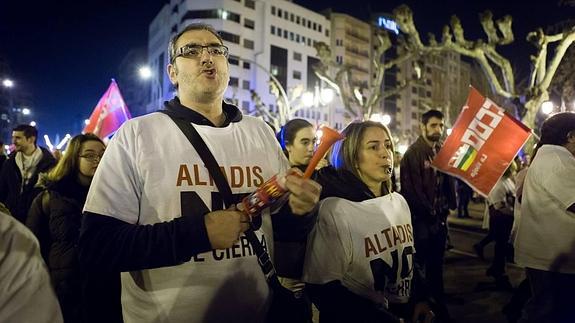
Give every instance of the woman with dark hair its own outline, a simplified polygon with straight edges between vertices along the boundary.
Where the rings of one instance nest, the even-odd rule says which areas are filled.
[[[304,171],[310,161],[314,151],[314,147],[316,142],[316,138],[313,125],[307,121],[302,119],[292,119],[285,124],[276,135],[285,154],[289,161],[291,166],[300,168]]]
[[[48,267],[52,283],[58,298],[61,307],[65,322],[83,322],[82,313],[85,302],[83,295],[83,290],[86,286],[86,276],[79,264],[77,247],[80,231],[83,206],[85,202],[89,187],[105,149],[105,145],[100,138],[92,134],[82,134],[74,137],[68,145],[66,152],[53,169],[42,177],[38,184],[45,190],[35,198],[29,211],[26,224],[36,236],[40,243],[41,253]],[[100,309],[106,312],[106,307]]]
[[[406,201],[401,195],[392,191],[391,180],[393,169],[393,139],[388,128],[380,123],[367,121],[348,125],[343,132],[345,138],[334,145],[330,157],[331,166],[319,169],[316,181],[322,184],[323,190],[316,223],[309,237],[304,266],[304,277],[310,295],[320,312],[320,322],[393,322],[392,315],[418,321],[422,315],[428,323],[433,317],[419,271],[414,267],[413,254],[415,253],[410,211]]]
[[[303,264],[306,248],[307,235],[315,222],[315,217],[311,216],[303,217],[280,218],[280,216],[273,216],[272,222],[282,221],[281,231],[274,231],[274,261],[279,280],[282,285],[293,292],[297,299],[291,306],[291,312],[297,313],[297,323],[306,323],[312,321],[311,302],[304,291],[305,285],[301,280]],[[316,141],[313,125],[304,119],[292,119],[284,125],[276,135],[281,147],[289,161],[290,166],[299,168],[304,172],[313,154]],[[295,236],[292,232],[301,232]],[[291,229],[286,229],[288,225]]]

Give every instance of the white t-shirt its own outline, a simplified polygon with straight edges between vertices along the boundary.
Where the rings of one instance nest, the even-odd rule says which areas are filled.
[[[385,196],[358,202],[332,197],[324,199],[320,204],[318,220],[309,238],[304,267],[303,280],[310,283],[323,284],[336,280],[352,292],[386,306],[388,301],[392,303],[406,303],[411,293],[411,282],[413,274],[413,254],[415,253],[410,211],[405,199],[399,193],[392,193]]]
[[[511,178],[501,177],[492,190],[488,196],[488,204],[491,205],[500,204],[504,204],[508,207],[514,208],[515,198],[515,184]]]
[[[543,145],[538,151],[529,168],[524,183],[521,210],[515,243],[515,259],[518,264],[528,268],[565,273],[575,274],[575,213],[566,210],[575,202],[575,158],[565,147],[553,145]]]
[[[134,224],[151,224],[168,221],[181,216],[183,207],[193,207],[200,200],[211,210],[213,193],[218,191],[203,163],[191,144],[174,122],[164,113],[154,113],[125,122],[111,141],[93,179],[85,206],[85,211],[106,215]],[[176,266],[122,273],[122,301],[124,320],[130,322],[262,322],[267,310],[269,292],[267,283],[249,243],[243,237],[234,247],[224,250],[215,250],[197,255],[189,262]],[[221,128],[194,125],[226,175],[234,194],[252,192],[267,179],[276,173],[287,169],[289,165],[270,128],[263,121],[245,115],[242,120]],[[273,240],[269,212],[265,212],[262,227],[256,233],[272,253]]]

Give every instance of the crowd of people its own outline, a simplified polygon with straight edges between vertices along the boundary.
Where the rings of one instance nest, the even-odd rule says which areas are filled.
[[[229,81],[228,49],[219,35],[209,24],[190,24],[170,40],[167,73],[178,94],[157,112],[127,121],[106,144],[94,134],[76,135],[58,159],[37,144],[37,129],[24,125],[13,128],[14,152],[2,159],[0,182],[0,322],[312,322],[313,306],[319,311],[319,322],[451,322],[444,285],[444,258],[448,239],[447,216],[457,208],[459,217],[470,217],[467,206],[473,193],[468,185],[430,166],[442,146],[444,115],[436,109],[421,114],[420,135],[400,159],[395,149],[393,133],[383,124],[370,121],[350,123],[342,132],[346,139],[338,140],[309,178],[302,178],[316,147],[315,127],[305,120],[292,119],[276,132],[260,119],[242,114],[238,108],[222,100]],[[489,213],[489,239],[495,241],[495,257],[487,272],[500,288],[512,288],[505,271],[506,258],[526,268],[526,277],[507,309],[512,322],[573,322],[571,291],[575,285],[575,113],[560,113],[545,121],[532,163],[516,181],[511,165],[485,202]],[[288,195],[256,216],[247,215],[237,203],[277,173]],[[217,188],[213,171],[196,148],[198,143],[206,146],[230,186],[233,203]],[[272,283],[275,276],[293,300],[277,306],[280,289]],[[270,312],[283,306],[288,317]],[[483,243],[474,248],[483,257]],[[258,242],[246,238],[253,233]]]

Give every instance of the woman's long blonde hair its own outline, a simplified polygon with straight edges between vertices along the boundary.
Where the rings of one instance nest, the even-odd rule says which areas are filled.
[[[57,182],[70,175],[73,175],[79,171],[79,156],[82,144],[88,141],[96,141],[105,145],[103,141],[97,136],[91,133],[87,133],[78,135],[72,138],[68,144],[67,149],[54,168],[47,173],[46,180],[50,182]]]

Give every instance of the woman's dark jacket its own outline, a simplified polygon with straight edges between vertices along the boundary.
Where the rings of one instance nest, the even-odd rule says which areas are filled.
[[[65,322],[79,322],[94,321],[95,316],[87,313],[91,307],[98,307],[97,312],[99,317],[105,316],[107,321],[117,322],[121,321],[120,289],[120,277],[97,275],[89,275],[80,267],[78,253],[78,244],[82,215],[82,211],[88,191],[88,187],[84,187],[77,182],[74,176],[68,176],[57,182],[46,182],[41,180],[39,184],[44,190],[34,200],[29,211],[26,224],[39,240],[42,255],[48,267],[54,289],[58,297],[63,314]],[[84,321],[83,316],[89,318]]]

